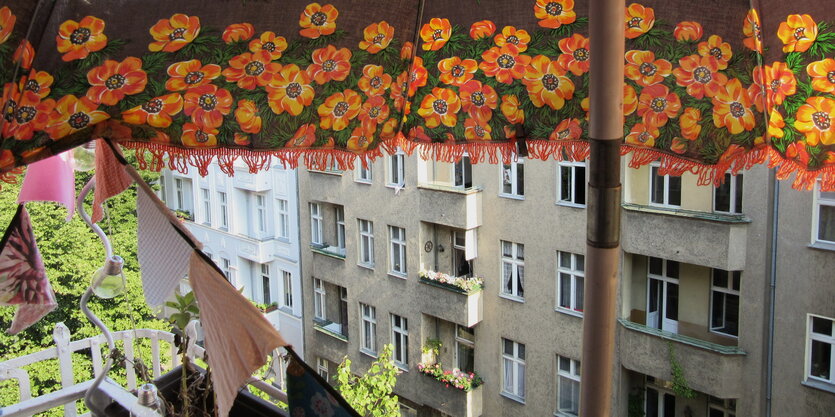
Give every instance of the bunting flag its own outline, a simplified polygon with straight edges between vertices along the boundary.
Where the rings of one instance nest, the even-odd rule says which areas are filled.
[[[255,306],[235,289],[224,277],[222,273],[207,256],[198,250],[194,250],[191,255],[189,266],[189,279],[200,310],[200,319],[204,330],[206,351],[212,371],[212,383],[214,388],[219,416],[226,417],[241,387],[253,372],[265,364],[268,354],[277,348],[288,345],[278,332]]]
[[[151,306],[158,306],[163,304],[172,293],[182,278],[188,274],[188,264],[192,251],[192,246],[182,237],[155,203],[156,196],[148,193],[145,188],[139,187],[137,192],[138,242],[138,257],[146,302]]]
[[[40,253],[37,247],[29,216],[23,205],[21,204],[0,242],[0,305],[14,305],[18,307],[8,332],[14,335],[40,320],[44,316],[57,307],[55,296],[46,275]]]
[[[18,202],[22,204],[33,201],[51,201],[56,202],[66,207],[68,214],[66,220],[68,221],[73,217],[75,206],[75,186],[71,152],[66,152],[56,155],[31,164],[28,168],[19,194]]]
[[[305,363],[301,359],[291,348],[287,348],[290,359],[287,368],[287,390],[289,411],[291,416],[318,416],[341,417],[361,417],[346,401],[343,397],[314,370]]]
[[[107,145],[104,140],[100,139],[96,142],[95,157],[95,183],[92,222],[97,224],[103,217],[103,212],[102,205],[104,201],[114,196],[119,194],[129,187],[133,181],[130,176],[126,173],[124,166],[115,155],[113,148]]]

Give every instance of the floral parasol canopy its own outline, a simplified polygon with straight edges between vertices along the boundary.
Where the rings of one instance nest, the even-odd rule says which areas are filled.
[[[310,166],[352,166],[398,148],[440,160],[456,160],[466,151],[474,161],[499,162],[521,153],[537,159],[583,160],[588,156],[589,66],[588,3],[571,0],[476,1],[408,0],[334,0],[323,3],[269,0],[169,1],[153,0],[7,0],[0,3],[0,79],[3,83],[0,178],[11,181],[20,167],[103,136],[143,154],[139,160],[152,168],[196,166],[203,174],[214,157],[228,174],[238,157],[256,171],[276,157],[293,167],[301,159]],[[632,167],[661,159],[665,173],[694,172],[702,184],[717,184],[729,169],[734,171],[768,161],[783,179],[796,172],[794,187],[809,188],[820,178],[823,189],[835,189],[835,12],[821,1],[699,1],[646,0],[627,5],[623,23],[626,41],[622,154],[633,152]]]

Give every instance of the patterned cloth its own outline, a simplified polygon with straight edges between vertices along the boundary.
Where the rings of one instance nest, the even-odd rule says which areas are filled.
[[[14,335],[35,323],[51,311],[56,308],[57,304],[54,293],[47,279],[40,253],[37,247],[31,225],[29,216],[23,205],[19,205],[16,213],[0,242],[0,305],[17,305],[18,307],[8,332]]]
[[[99,222],[103,217],[103,211],[102,204],[108,199],[119,194],[128,188],[134,182],[125,171],[125,167],[117,158],[114,154],[112,149],[106,144],[104,140],[99,139],[96,144],[95,157],[95,180],[94,199],[92,208],[93,210],[91,218],[94,223]]]
[[[292,417],[359,417],[358,413],[342,398],[338,392],[319,376],[316,372],[300,359],[292,349],[287,349],[291,358],[287,368],[287,390],[289,411]]]
[[[204,174],[213,157],[230,173],[235,159],[242,156],[253,171],[264,167],[274,156],[293,166],[302,157],[309,166],[353,166],[358,154],[373,158],[398,147],[440,160],[455,160],[467,151],[474,162],[507,160],[524,148],[531,158],[582,160],[588,156],[589,64],[595,53],[588,48],[588,0],[463,0],[384,0],[313,2],[266,0],[235,6],[222,2],[152,0],[114,3],[103,0],[69,1],[66,6],[35,14],[30,0],[10,0],[0,10],[0,78],[4,83],[0,179],[7,171],[102,135],[144,152],[152,167],[196,165]],[[835,11],[820,0],[734,0],[721,3],[661,0],[645,0],[627,5],[624,18],[625,54],[623,152],[633,152],[632,167],[661,159],[661,174],[697,173],[701,184],[719,183],[728,169],[736,171],[770,159],[782,179],[797,171],[795,187],[810,187],[818,177],[825,189],[835,189]],[[27,31],[43,37],[22,38]]]

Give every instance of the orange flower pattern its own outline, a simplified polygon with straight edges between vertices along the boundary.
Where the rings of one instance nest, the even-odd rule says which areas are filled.
[[[52,139],[57,140],[108,119],[110,116],[104,111],[97,110],[98,105],[85,97],[78,98],[73,95],[67,95],[58,100],[49,116],[45,131]]]
[[[796,80],[794,74],[785,63],[780,62],[776,62],[771,65],[764,66],[764,82],[766,97],[766,101],[769,109],[776,105],[781,105],[786,97],[795,94],[796,90]]]
[[[669,119],[677,116],[681,106],[680,98],[674,93],[669,91],[668,87],[663,85],[653,85],[643,89],[639,97],[637,114],[642,117],[645,125],[656,127],[661,127],[665,125]]]
[[[693,21],[683,21],[677,24],[673,32],[674,38],[678,41],[682,42],[689,41],[698,41],[703,35],[703,29],[700,23]]]
[[[294,64],[290,64],[283,67],[276,75],[267,88],[270,108],[275,114],[281,114],[285,111],[292,116],[298,116],[303,111],[305,107],[312,104],[315,93],[314,89],[310,84],[311,81],[307,73]]]
[[[527,31],[523,30],[518,30],[512,26],[505,26],[500,33],[495,36],[494,39],[496,46],[501,47],[507,44],[512,44],[517,46],[519,52],[523,52],[527,50],[528,43],[532,40]]]
[[[20,65],[22,69],[27,70],[31,68],[35,53],[34,49],[32,45],[29,40],[23,39],[15,51],[12,57],[13,62],[21,64]]]
[[[491,139],[492,129],[490,125],[486,123],[482,123],[475,119],[467,119],[464,123],[464,131],[465,139],[469,141],[485,141]]]
[[[655,21],[654,9],[636,3],[632,3],[626,8],[625,15],[625,37],[629,39],[633,39],[650,31],[654,25]]]
[[[16,16],[12,12],[10,8],[4,5],[0,10],[0,44],[5,43],[9,38],[15,25],[16,20]]]
[[[227,26],[227,27],[222,34],[222,38],[225,43],[229,44],[248,40],[254,36],[254,28],[252,24],[248,23],[239,23]]]
[[[216,128],[222,125],[224,116],[230,113],[233,100],[231,95],[228,90],[219,88],[211,84],[189,89],[184,96],[184,111],[186,115],[191,116],[193,123],[202,128]]]
[[[232,58],[229,62],[229,67],[223,70],[222,74],[228,81],[237,83],[238,87],[249,90],[253,90],[258,86],[263,87],[267,86],[271,81],[274,76],[281,68],[280,64],[272,62],[270,52],[262,50],[256,53],[245,53]]]
[[[15,109],[13,120],[9,123],[4,124],[3,132],[3,136],[8,137],[13,137],[17,140],[27,141],[31,139],[35,132],[43,130],[49,121],[50,116],[56,103],[53,99],[41,100],[40,96],[30,91],[26,91],[22,96],[20,102]]]
[[[262,119],[259,114],[257,106],[255,102],[250,100],[241,100],[237,102],[237,107],[234,113],[237,122],[243,132],[256,134],[261,131],[262,123]]]
[[[342,48],[338,50],[332,45],[328,45],[327,47],[315,50],[312,54],[313,63],[307,68],[308,76],[319,84],[324,84],[332,80],[341,81],[345,80],[349,74],[351,69],[350,61],[352,54],[350,50],[346,48]]]
[[[114,105],[128,95],[138,94],[144,90],[147,83],[147,74],[141,68],[142,62],[139,58],[129,57],[121,62],[107,60],[100,66],[94,68],[87,73],[87,79],[91,86],[88,90],[86,95],[89,100],[98,104]]]
[[[727,76],[718,72],[718,61],[712,56],[706,56],[692,55],[679,60],[680,67],[673,70],[678,85],[686,87],[687,93],[697,99],[701,99],[706,96],[713,97],[722,89],[727,82]]]
[[[172,125],[172,117],[180,112],[183,107],[183,100],[181,94],[173,93],[154,98],[141,105],[128,110],[122,113],[122,118],[125,122],[136,125],[147,124],[154,127],[164,128]]]
[[[86,16],[79,22],[72,20],[67,20],[60,25],[56,39],[57,50],[62,54],[62,60],[66,62],[85,58],[92,52],[96,52],[102,50],[107,44],[107,36],[103,33],[105,26],[105,22],[98,18],[91,16]],[[0,11],[0,20],[3,17]]]
[[[751,104],[747,92],[742,86],[740,80],[736,79],[732,79],[726,84],[725,88],[716,95],[713,99],[713,118],[714,124],[717,128],[726,127],[731,134],[736,134],[740,133],[744,130],[749,131],[754,128],[755,120],[754,115],[750,108]]]
[[[743,25],[743,33],[745,37],[743,43],[746,47],[754,51],[762,53],[762,40],[763,40],[760,20],[756,9],[750,9],[746,16]]]
[[[154,26],[150,28],[150,33],[154,40],[148,47],[150,51],[155,52],[159,51],[168,52],[174,52],[181,49],[193,41],[198,35],[200,31],[200,21],[198,17],[178,13],[173,15],[170,19],[161,19]]]
[[[534,7],[534,14],[538,20],[538,25],[545,28],[554,29],[566,24],[570,24],[576,21],[576,14],[574,11],[574,0],[536,0]]]
[[[530,56],[520,54],[517,46],[513,44],[506,44],[501,47],[494,47],[482,53],[482,57],[483,61],[479,64],[479,68],[488,76],[495,77],[498,82],[510,84],[515,80],[522,79],[525,73],[527,65],[532,61]]]
[[[702,117],[701,111],[695,108],[687,107],[683,112],[679,119],[680,123],[681,133],[684,138],[692,141],[697,139],[701,131],[701,126],[699,123]]]
[[[331,129],[337,131],[345,129],[351,120],[357,117],[361,109],[362,97],[350,88],[341,92],[335,93],[327,98],[324,103],[319,106],[318,111],[320,118],[320,127],[323,129]]]
[[[811,85],[814,90],[826,93],[831,93],[835,92],[835,59],[831,58],[827,58],[822,60],[811,62],[806,68],[807,73],[811,78]]]
[[[732,56],[732,51],[730,46],[727,42],[723,42],[722,38],[716,35],[711,35],[707,41],[698,44],[698,51],[701,56],[712,56],[717,60],[719,69],[722,70],[727,69],[728,63]]]
[[[372,54],[376,54],[386,48],[390,44],[394,37],[394,27],[383,21],[377,23],[373,23],[365,28],[363,32],[364,40],[359,42],[359,48]]]
[[[487,38],[491,36],[495,33],[496,29],[496,24],[489,20],[484,20],[473,23],[470,28],[469,34],[471,38],[476,40],[478,39]]]
[[[521,104],[519,98],[515,95],[506,95],[502,97],[502,102],[500,108],[504,117],[512,124],[523,124],[525,121],[525,116],[524,109],[521,108]]]
[[[382,66],[368,64],[363,68],[362,75],[358,82],[359,89],[368,96],[383,95],[386,90],[390,88],[392,81],[391,75],[385,73]]]
[[[267,31],[262,33],[259,37],[250,41],[248,45],[250,52],[254,53],[258,53],[265,50],[270,56],[270,60],[275,60],[279,59],[287,48],[288,44],[285,38],[281,36],[276,36],[275,32]]]
[[[208,84],[221,74],[221,66],[213,64],[202,65],[201,61],[194,59],[187,61],[172,64],[167,68],[167,73],[170,78],[166,82],[165,86],[168,91],[180,91],[202,86]]]
[[[53,76],[43,71],[37,71],[33,68],[27,77],[22,78],[18,86],[19,90],[24,92],[29,91],[33,92],[41,98],[45,98],[50,94],[52,83],[53,85],[54,80]]]
[[[631,50],[626,52],[625,57],[627,63],[624,70],[625,76],[642,86],[647,87],[660,83],[671,74],[672,69],[672,65],[669,61],[662,59],[657,59],[654,53],[650,51]]]
[[[800,15],[795,14],[789,16],[785,22],[780,23],[778,28],[777,35],[783,43],[783,52],[804,52],[808,50],[817,38],[818,31],[818,27],[814,20],[807,14]]]
[[[566,100],[570,100],[573,95],[575,87],[573,83],[569,78],[565,76],[565,70],[555,61],[551,61],[547,56],[539,55],[532,59],[523,78],[523,82],[527,88],[528,94],[531,101],[536,107],[542,107],[546,105],[555,110],[563,108]]]
[[[478,64],[475,60],[469,59],[462,59],[456,56],[454,57],[443,59],[438,62],[438,69],[440,72],[439,80],[443,83],[451,85],[460,86],[473,79],[475,73],[478,69]]]
[[[454,127],[457,123],[457,114],[461,108],[461,102],[458,96],[452,89],[444,88],[433,88],[432,92],[425,96],[417,113],[424,118],[427,128],[435,128],[442,124],[448,127]]]
[[[560,122],[549,136],[548,140],[578,140],[582,135],[582,129],[578,121],[572,118],[568,118]]]
[[[184,123],[181,140],[184,145],[190,147],[214,147],[218,145],[217,137],[218,131],[217,129],[210,127],[202,127],[192,123]]]
[[[462,108],[472,118],[485,125],[492,117],[493,111],[497,106],[498,102],[498,97],[496,91],[491,87],[476,80],[472,80],[459,88],[459,92]]]
[[[339,14],[338,10],[334,6],[330,4],[323,6],[318,3],[310,3],[301,14],[299,20],[299,25],[303,28],[299,31],[300,35],[307,38],[316,39],[322,36],[330,35],[334,33],[336,29],[336,20]]]
[[[575,34],[568,38],[562,39],[557,43],[562,53],[559,57],[558,61],[561,67],[577,76],[581,75],[588,72],[590,67],[590,62],[589,39],[579,34]]]
[[[424,51],[436,51],[443,47],[449,40],[451,36],[452,28],[448,19],[436,18],[432,18],[429,23],[423,25],[419,33],[423,42],[421,46]]]
[[[835,118],[835,100],[825,97],[816,96],[808,98],[805,103],[798,109],[794,126],[797,130],[805,135],[806,143],[811,146],[815,146],[821,143],[825,145],[831,145],[835,144]]]

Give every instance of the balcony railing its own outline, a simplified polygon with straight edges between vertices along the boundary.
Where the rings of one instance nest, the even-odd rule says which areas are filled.
[[[417,367],[419,372],[433,378],[449,387],[451,387],[465,392],[469,392],[483,384],[483,380],[474,372],[465,372],[455,368],[451,370],[444,370],[440,363],[429,364],[419,363]]]
[[[17,380],[20,402],[0,408],[0,417],[28,416],[62,406],[65,416],[74,417],[78,415],[76,401],[82,400],[87,390],[92,385],[94,377],[101,373],[103,365],[102,346],[107,346],[103,334],[71,342],[69,329],[62,323],[58,323],[52,333],[55,346],[41,351],[0,362],[0,382],[7,380]],[[159,378],[164,372],[180,364],[174,340],[175,334],[166,331],[149,329],[134,329],[112,333],[114,340],[123,342],[124,363],[133,364],[137,354],[134,350],[134,343],[139,340],[150,340],[151,360],[150,370],[154,379]],[[32,364],[57,359],[59,368],[61,387],[56,391],[32,398],[30,373],[26,370]],[[75,383],[73,354],[81,354],[86,356],[89,350],[93,377],[89,380]],[[287,401],[286,393],[264,380],[253,377],[246,383],[264,392],[283,403]],[[134,390],[138,387],[137,372],[134,366],[124,366],[127,382],[126,390]],[[191,343],[187,351],[189,357],[203,359],[206,351],[198,345]],[[160,342],[169,343],[170,364],[163,363],[160,356],[162,346]],[[101,386],[107,391],[113,388],[112,380],[105,380],[111,383]],[[277,371],[278,378],[283,374]]]

